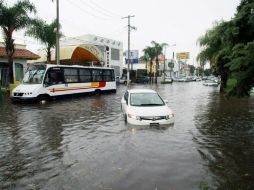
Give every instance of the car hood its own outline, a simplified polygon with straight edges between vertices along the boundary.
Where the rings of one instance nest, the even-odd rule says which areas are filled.
[[[131,113],[136,115],[137,116],[165,116],[169,114],[171,114],[173,113],[171,109],[165,105],[163,106],[147,106],[143,107],[145,106],[140,107],[138,106],[130,106],[128,110],[128,113]]]

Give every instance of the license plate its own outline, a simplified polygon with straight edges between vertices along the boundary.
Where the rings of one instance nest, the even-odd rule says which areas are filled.
[[[150,123],[150,126],[159,126],[159,123]]]

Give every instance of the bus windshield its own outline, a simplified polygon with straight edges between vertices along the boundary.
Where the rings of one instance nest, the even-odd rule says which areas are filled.
[[[29,67],[26,72],[23,79],[22,83],[25,84],[41,84],[43,79],[44,74],[46,69],[46,65],[33,65]]]

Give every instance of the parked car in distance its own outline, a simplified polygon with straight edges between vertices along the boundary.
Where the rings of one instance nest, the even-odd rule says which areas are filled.
[[[196,77],[196,81],[201,81],[203,79],[200,77]]]
[[[127,82],[127,76],[124,76],[120,78],[119,81],[120,84],[125,84],[126,86]],[[129,80],[129,83],[131,83],[131,80]]]
[[[116,83],[119,83],[120,81],[120,77],[119,76],[115,76]]]
[[[163,80],[162,79],[161,84],[166,84],[174,82],[172,81],[174,80],[170,77],[165,77],[165,81]]]
[[[149,77],[147,76],[139,76],[141,77],[137,77],[135,81],[137,83],[148,83],[149,81]]]
[[[132,90],[127,90],[121,100],[121,108],[125,118],[125,121],[130,124],[135,125],[146,125],[151,126],[155,125],[157,126],[164,125],[168,125],[174,123],[174,115],[172,111],[167,105],[167,101],[163,100],[157,92],[153,90],[147,89],[130,89]]]
[[[219,85],[217,81],[213,80],[206,80],[203,84],[203,85],[208,86],[218,86]]]

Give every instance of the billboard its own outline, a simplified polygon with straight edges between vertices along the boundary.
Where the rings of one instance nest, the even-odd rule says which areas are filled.
[[[130,63],[133,64],[137,64],[139,61],[139,51],[137,50],[130,50]],[[128,64],[128,51],[126,51],[125,54],[125,63]]]
[[[180,53],[176,53],[176,57],[178,60],[185,59],[189,59],[189,52],[178,52]]]

